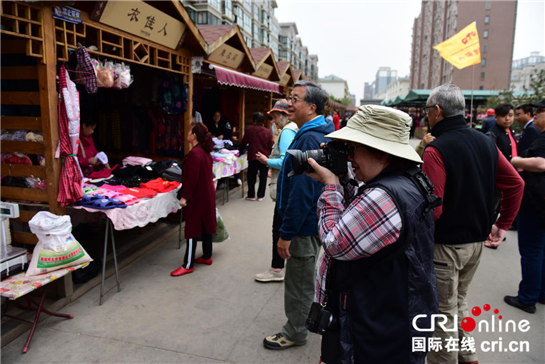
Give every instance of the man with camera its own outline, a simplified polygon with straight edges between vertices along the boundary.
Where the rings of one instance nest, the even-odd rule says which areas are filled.
[[[302,173],[290,177],[293,167],[293,155],[286,155],[281,168],[277,184],[277,206],[282,222],[278,244],[278,252],[281,258],[287,259],[284,283],[285,299],[285,313],[288,319],[280,333],[266,337],[262,342],[267,349],[279,350],[305,344],[308,334],[305,323],[314,295],[314,282],[316,265],[320,249],[320,241],[318,235],[316,205],[323,185]],[[306,81],[298,81],[294,86],[288,101],[288,119],[295,122],[299,128],[289,149],[303,151],[319,149],[321,143],[327,142],[325,135],[335,130],[333,124],[325,121],[323,114],[328,98],[328,94],[316,84]]]
[[[308,158],[308,164],[316,171],[309,176],[325,184],[318,205],[320,239],[325,252],[321,257],[316,284],[316,302],[312,306],[307,323],[309,330],[323,335],[321,357],[322,363],[424,363],[426,351],[413,351],[412,338],[419,337],[424,339],[432,333],[418,332],[411,325],[416,315],[425,315],[417,321],[419,327],[430,328],[430,316],[437,312],[436,279],[433,266],[433,238],[434,230],[433,211],[441,202],[433,193],[433,187],[424,173],[416,166],[423,161],[409,144],[411,117],[403,112],[383,106],[368,105],[361,107],[348,122],[346,127],[326,136],[343,142],[344,146],[335,145],[335,149],[343,149],[360,183],[348,183],[332,171],[338,162],[319,163],[313,158]]]
[[[436,138],[427,145],[423,155],[423,168],[435,186],[436,195],[443,199],[443,205],[434,211],[435,227],[434,263],[439,294],[439,313],[445,316],[447,320],[444,326],[436,325],[433,339],[441,343],[441,350],[428,352],[427,362],[431,364],[469,363],[478,364],[477,355],[468,345],[461,344],[473,341],[471,334],[460,327],[462,318],[470,316],[466,298],[470,285],[479,265],[484,242],[493,246],[499,246],[518,212],[524,188],[524,182],[493,142],[486,136],[468,127],[464,118],[465,108],[465,97],[458,86],[450,84],[445,84],[434,89],[430,94],[425,109],[428,115],[432,135]],[[496,188],[502,192],[500,217],[495,221],[494,196]],[[460,345],[460,351],[447,350],[446,343],[455,339]],[[454,332],[446,332],[442,327],[450,328],[455,326],[459,329]],[[459,322],[453,320],[456,314]]]

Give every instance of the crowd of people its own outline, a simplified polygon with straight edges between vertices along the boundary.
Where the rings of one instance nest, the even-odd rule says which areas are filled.
[[[260,282],[284,282],[284,309],[287,320],[280,331],[263,339],[264,348],[280,350],[305,344],[310,330],[322,335],[321,361],[328,363],[478,363],[477,353],[470,347],[448,352],[444,344],[448,338],[469,340],[471,333],[460,328],[460,319],[468,316],[467,293],[478,268],[484,247],[496,248],[502,243],[509,228],[516,225],[523,277],[516,296],[505,296],[505,303],[534,314],[537,302],[545,304],[545,100],[529,105],[499,104],[490,114],[496,121],[481,132],[467,126],[465,98],[459,87],[449,84],[433,89],[424,108],[426,120],[431,130],[415,150],[408,143],[414,132],[415,119],[403,111],[383,106],[363,105],[341,128],[340,116],[324,117],[328,94],[317,85],[308,81],[298,81],[287,99],[279,100],[268,113],[273,123],[276,135],[264,125],[265,114],[253,114],[254,124],[246,132],[240,146],[248,149],[248,200],[264,199],[268,168],[272,170],[270,193],[275,203],[272,227],[272,261],[269,270],[254,276]],[[211,136],[205,125],[193,123],[186,140],[194,147],[183,164],[184,187],[180,203],[194,215],[186,224],[187,247],[184,262],[172,275],[181,275],[192,272],[194,263],[212,264],[211,235],[215,228],[213,191],[208,142]],[[330,141],[341,142],[339,154],[345,156],[349,173],[337,176],[321,162],[308,158],[309,169],[303,175],[294,172],[294,158],[287,150],[309,151],[322,148]],[[447,318],[446,326],[438,325],[427,335],[443,342],[441,350],[427,352],[412,350],[412,338],[424,335],[413,328],[413,319],[420,314],[419,327],[430,327],[431,315],[438,313]],[[195,259],[195,238],[201,234],[203,242],[203,257]],[[521,139],[517,141],[511,128],[515,119],[524,127]],[[258,171],[260,181],[256,196],[255,187]],[[456,332],[443,330],[458,325]]]

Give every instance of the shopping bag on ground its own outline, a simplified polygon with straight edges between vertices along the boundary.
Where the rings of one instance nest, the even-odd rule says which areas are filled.
[[[72,229],[71,221],[69,216],[58,216],[48,212],[40,211],[29,221],[29,226],[32,233],[36,234],[39,240],[33,251],[32,259],[25,276],[32,276],[42,274],[92,261],[90,257],[87,253],[71,233]]]
[[[219,243],[223,242],[228,239],[229,239],[229,235],[227,229],[221,216],[218,209],[216,207],[216,211],[217,227],[216,231],[217,232],[212,235],[212,241],[215,243]]]

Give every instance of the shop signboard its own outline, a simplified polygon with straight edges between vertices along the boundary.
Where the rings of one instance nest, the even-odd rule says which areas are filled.
[[[82,22],[80,10],[71,7],[65,6],[54,6],[53,9],[53,18],[72,23],[78,24]]]
[[[174,49],[180,48],[187,26],[183,23],[147,4],[142,1],[98,1],[92,13],[91,19],[145,39],[165,46]]]
[[[233,47],[226,44],[222,44],[219,48],[214,51],[208,58],[209,61],[219,64],[227,66],[233,69],[237,69],[242,62],[245,56],[243,52],[238,50]]]
[[[263,63],[260,67],[253,75],[256,76],[267,79],[271,74],[273,70],[273,66]]]
[[[282,85],[287,85],[287,84],[289,81],[291,75],[290,74],[287,70],[286,72],[279,83]]]

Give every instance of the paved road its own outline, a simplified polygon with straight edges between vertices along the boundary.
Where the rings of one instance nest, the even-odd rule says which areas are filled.
[[[177,250],[177,234],[171,234],[159,247],[121,271],[123,290],[119,293],[113,292],[106,296],[103,307],[98,305],[98,287],[63,309],[76,316],[74,320],[50,318],[40,324],[27,354],[21,354],[26,334],[2,348],[1,358],[4,363],[217,363],[318,363],[320,338],[312,333],[307,345],[279,352],[264,349],[262,343],[263,337],[280,331],[285,319],[283,312],[283,283],[260,284],[253,280],[254,274],[266,270],[270,265],[271,230],[273,203],[267,198],[261,202],[248,202],[237,196],[220,209],[231,235],[230,241],[214,245],[213,266],[198,266],[192,275],[174,278],[169,276],[170,271],[181,265],[183,250]],[[530,332],[481,333],[475,334],[480,363],[545,363],[543,343],[545,305],[538,305],[537,314],[531,315],[506,305],[502,301],[504,294],[515,294],[520,276],[519,258],[515,233],[509,231],[507,241],[496,251],[485,249],[479,270],[469,293],[469,307],[488,305],[498,309],[504,320],[530,320]],[[520,353],[504,352],[483,352],[480,348],[482,341],[500,341],[500,336],[504,349],[509,341],[528,341],[529,352]],[[490,321],[492,311],[483,313],[481,317]]]

